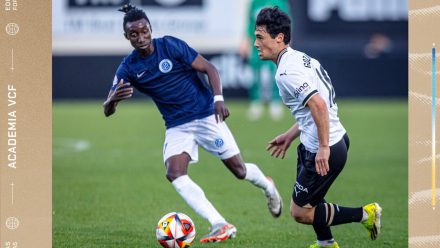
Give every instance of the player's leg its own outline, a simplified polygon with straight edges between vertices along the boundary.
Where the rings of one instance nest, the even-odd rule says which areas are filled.
[[[355,222],[362,222],[368,231],[371,239],[375,240],[380,233],[381,225],[380,221],[382,209],[377,203],[372,203],[362,207],[345,207],[331,203],[320,203],[315,206],[314,225],[325,226],[323,225],[331,226]],[[347,158],[347,153],[349,146],[349,142],[348,135],[344,135],[343,139],[331,147],[331,153],[329,161],[330,167],[334,169],[337,173],[333,176],[336,178],[344,166]],[[324,193],[323,198],[333,181],[329,181],[328,186],[321,191]]]
[[[214,207],[206,197],[203,191],[186,173],[189,160],[188,154],[184,153],[183,154],[174,156],[168,159],[166,163],[167,171],[167,177],[170,181],[175,189],[181,196],[190,207],[198,214],[205,219],[209,221],[212,226],[220,224],[226,224],[226,221]]]
[[[312,225],[317,237],[317,245],[326,246],[331,246],[333,242],[333,244],[335,244],[334,248],[335,247],[338,247],[336,242],[334,241],[330,226],[324,226]],[[324,199],[319,203],[324,203],[326,202]]]
[[[380,221],[382,208],[376,203],[372,203],[367,205],[363,207],[344,207],[336,204],[330,203],[319,203],[314,209],[313,221],[312,223],[317,234],[318,238],[318,243],[323,240],[319,239],[320,234],[319,231],[326,227],[355,222],[361,222],[365,226],[369,233],[369,237],[373,240],[375,240],[379,234],[381,226]]]
[[[299,207],[292,199],[290,209],[292,217],[299,223],[312,225],[317,237],[316,243],[311,245],[310,248],[315,248],[326,247],[337,248],[339,247],[337,243],[334,239],[331,231],[330,226],[324,225],[314,225],[314,212],[315,208],[309,206],[305,207]]]
[[[263,190],[268,201],[268,207],[270,212],[274,217],[278,217],[281,215],[282,207],[282,200],[276,188],[272,178],[265,176],[258,166],[252,163],[244,163],[239,153],[229,158],[222,160],[226,167],[239,179],[244,179]]]
[[[270,211],[276,218],[281,214],[282,203],[281,199],[272,180],[264,175],[257,165],[250,163],[244,163],[240,155],[240,152],[233,136],[225,122],[218,123],[217,124],[213,115],[199,121],[200,124],[196,135],[197,143],[201,145],[206,150],[215,156],[221,159],[228,169],[239,179],[244,179],[250,182],[264,191],[268,199],[268,203]]]
[[[330,163],[330,170],[328,174],[322,177],[316,173],[315,168],[314,161],[316,154],[308,152],[301,143],[298,149],[298,168],[297,181],[294,188],[294,192],[292,195],[293,201],[291,209],[292,216],[300,223],[313,225],[318,238],[318,246],[312,247],[326,247],[326,245],[334,245],[333,239],[329,240],[322,240],[322,237],[329,233],[326,227],[342,224],[365,221],[370,215],[365,211],[365,207],[354,208],[344,207],[323,201],[325,195],[332,184],[343,168],[347,157],[347,152],[348,138],[347,136],[339,142],[331,147]],[[375,238],[380,230],[380,212],[376,211],[379,220],[375,222],[376,231],[373,235],[370,230],[370,236]]]
[[[202,189],[194,182],[191,179],[187,174],[187,168],[191,157],[186,153],[181,153],[183,154],[173,156],[168,159],[166,163],[167,171],[167,178],[171,181],[173,186],[191,208],[202,217],[210,222],[211,226],[211,231],[200,240],[200,242],[220,242],[226,240],[226,239],[235,237],[236,233],[236,228],[227,222],[214,207],[206,197]]]
[[[164,160],[166,168],[166,177],[172,184],[175,189],[190,207],[198,214],[205,219],[209,221],[212,227],[216,227],[226,225],[227,222],[214,207],[206,197],[203,191],[187,174],[188,164],[191,162],[196,162],[198,159],[197,145],[192,135],[188,133],[190,123],[189,123],[176,127],[167,129],[165,138],[164,149]]]

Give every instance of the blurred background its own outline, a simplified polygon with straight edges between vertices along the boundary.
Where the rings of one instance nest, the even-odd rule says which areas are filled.
[[[329,73],[337,93],[337,97],[407,97],[407,3],[403,0],[359,0],[355,1],[341,0],[288,0],[290,11],[294,21],[292,37],[292,48],[302,51],[319,60]],[[64,99],[105,98],[117,67],[121,61],[132,49],[129,43],[123,36],[122,21],[124,13],[116,11],[126,0],[58,0],[53,2],[53,100]],[[253,75],[249,66],[239,52],[241,41],[246,34],[249,17],[248,10],[251,0],[131,0],[132,3],[144,9],[152,22],[153,36],[173,35],[182,39],[210,60],[219,69],[226,97],[247,98]]]

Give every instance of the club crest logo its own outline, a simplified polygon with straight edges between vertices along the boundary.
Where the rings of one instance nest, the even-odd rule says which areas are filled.
[[[173,66],[172,62],[168,59],[163,59],[159,64],[159,70],[163,73],[167,73],[171,71],[173,67]]]
[[[215,140],[215,145],[220,148],[221,147],[224,145],[224,141],[220,138],[219,138]]]

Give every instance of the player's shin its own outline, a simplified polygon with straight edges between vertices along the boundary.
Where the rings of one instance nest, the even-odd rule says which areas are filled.
[[[330,227],[327,226],[313,225],[314,230],[317,236],[317,240],[320,241],[324,241],[333,240],[333,238],[332,233]]]
[[[209,221],[212,226],[222,223],[222,224],[226,224],[225,220],[209,201],[206,197],[202,189],[195,183],[190,179],[188,175],[184,175],[179,177],[172,182],[173,186],[176,190],[186,202],[195,212],[205,219]]]
[[[321,203],[316,206],[314,216],[313,225],[320,226],[332,226],[354,222],[360,222],[363,215],[363,211],[362,207],[357,208],[353,208],[343,207],[335,204],[329,203]]]
[[[245,163],[246,170],[246,174],[245,179],[246,180],[250,182],[254,185],[260,188],[267,194],[271,194],[273,191],[275,187],[274,186],[258,167],[257,165],[250,163]]]

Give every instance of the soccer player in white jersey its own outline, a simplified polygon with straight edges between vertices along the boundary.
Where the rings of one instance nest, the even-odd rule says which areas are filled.
[[[166,176],[178,193],[197,214],[209,221],[212,226],[210,232],[202,238],[199,242],[219,242],[235,237],[236,228],[227,222],[206,197],[203,191],[187,174],[188,164],[198,162],[198,147],[200,146],[221,160],[226,167],[239,179],[243,179],[262,189],[267,197],[269,210],[274,217],[279,217],[281,213],[282,201],[274,184],[270,178],[265,177],[257,165],[243,161],[236,143],[224,120],[230,114],[223,100],[221,84],[218,72],[215,67],[182,40],[171,36],[166,36],[159,38],[152,38],[152,28],[149,20],[144,11],[127,3],[120,9],[125,13],[123,24],[125,38],[129,40],[134,49],[129,55],[124,58],[116,72],[115,78],[107,99],[104,104],[104,115],[109,116],[115,113],[118,102],[131,98],[134,88],[146,95],[150,96],[157,106],[165,122],[166,130],[163,151],[164,162],[166,169]],[[197,72],[207,73],[211,89],[205,86],[197,76]]]
[[[349,147],[349,140],[345,130],[337,115],[338,108],[335,99],[335,92],[328,74],[318,61],[299,51],[294,50],[289,46],[291,30],[291,21],[287,14],[275,7],[262,9],[258,15],[254,32],[256,37],[255,45],[260,59],[273,61],[277,66],[275,78],[283,103],[289,108],[296,120],[295,124],[284,133],[271,140],[267,148],[272,156],[284,158],[286,152],[293,140],[299,137],[301,142],[297,149],[298,156],[296,181],[293,187],[291,206],[290,210],[293,217],[299,223],[312,225],[317,236],[317,241],[309,248],[330,247],[339,247],[333,238],[330,228],[332,226],[354,222],[361,222],[367,229],[371,239],[375,240],[380,232],[381,207],[377,203],[373,203],[357,208],[350,208],[326,202],[324,198],[330,187],[344,167]]]

